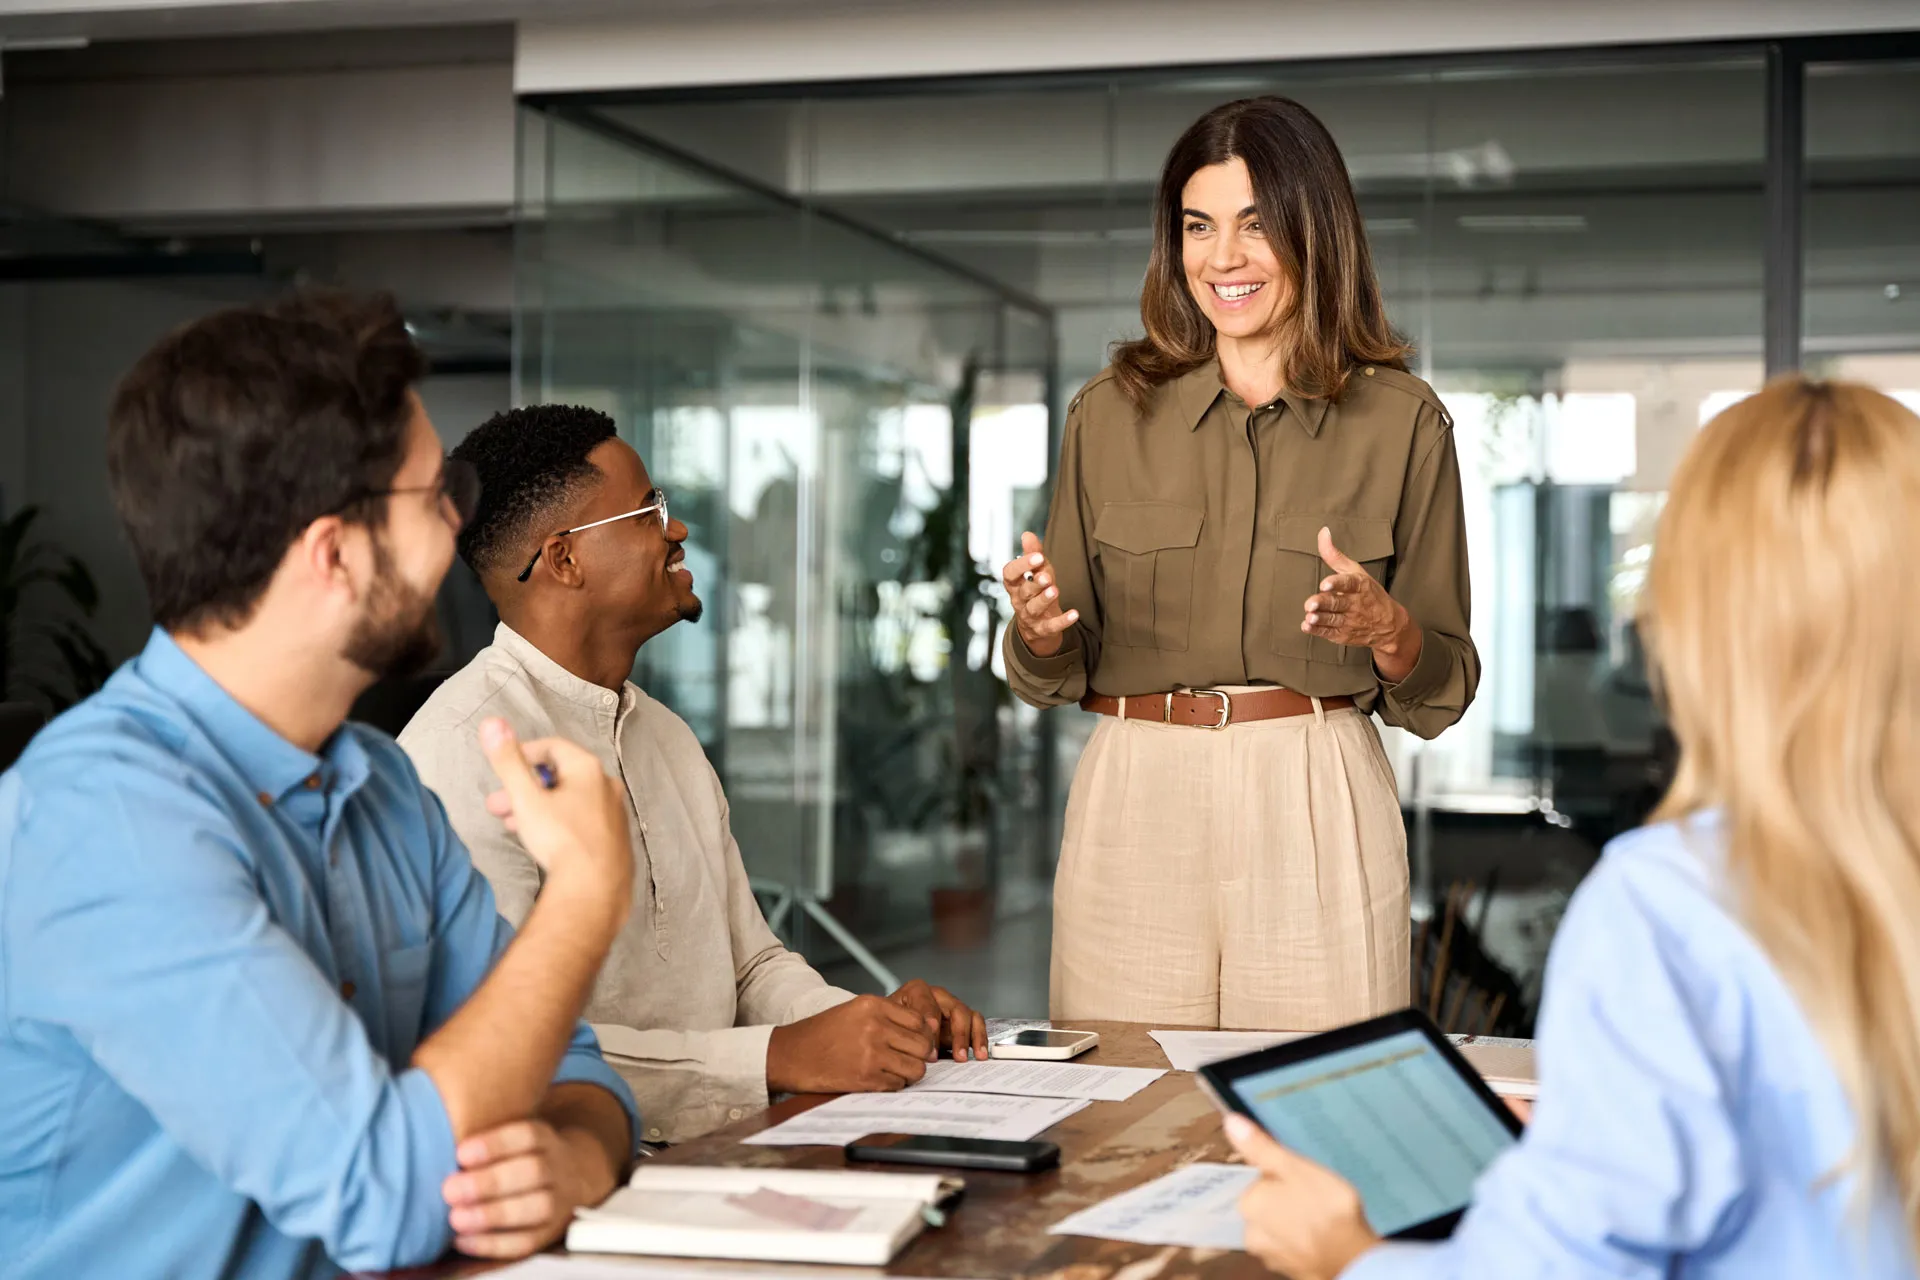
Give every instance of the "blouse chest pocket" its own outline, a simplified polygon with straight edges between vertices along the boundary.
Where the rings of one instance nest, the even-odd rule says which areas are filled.
[[[1276,549],[1270,634],[1272,651],[1283,656],[1328,664],[1363,667],[1371,664],[1371,651],[1365,647],[1342,645],[1301,631],[1306,602],[1333,571],[1320,557],[1317,534],[1322,527],[1328,528],[1336,548],[1358,561],[1375,581],[1385,585],[1394,550],[1392,522],[1388,519],[1336,515],[1290,514],[1279,517],[1274,526]]]
[[[1203,509],[1162,502],[1106,503],[1095,524],[1094,539],[1098,544],[1104,591],[1103,631],[1108,644],[1180,653],[1188,649],[1197,545],[1204,520]]]

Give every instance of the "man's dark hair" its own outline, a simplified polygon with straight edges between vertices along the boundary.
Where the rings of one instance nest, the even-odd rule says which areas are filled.
[[[522,548],[537,527],[541,538],[558,531],[557,514],[582,484],[600,474],[588,457],[597,446],[618,436],[614,421],[602,412],[581,406],[535,405],[499,413],[475,429],[454,449],[452,456],[474,465],[482,485],[478,508],[459,534],[458,550],[467,563],[483,577],[507,561],[533,554]]]
[[[269,303],[225,310],[192,322],[162,339],[136,363],[116,388],[108,420],[108,471],[113,500],[133,547],[157,625],[190,632],[210,624],[239,625],[250,616],[290,546],[311,522],[334,512],[369,522],[382,519],[386,505],[360,501],[388,487],[404,459],[410,388],[424,373],[425,362],[391,296],[306,290]]]

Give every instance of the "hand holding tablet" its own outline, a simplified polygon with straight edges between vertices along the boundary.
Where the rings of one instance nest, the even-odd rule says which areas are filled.
[[[1268,1163],[1297,1156],[1285,1177],[1311,1187],[1316,1171],[1333,1173],[1356,1193],[1372,1230],[1386,1236],[1429,1238],[1448,1236],[1471,1200],[1473,1186],[1482,1171],[1517,1141],[1521,1124],[1427,1017],[1407,1010],[1205,1066],[1199,1074],[1204,1087],[1224,1109],[1247,1118],[1286,1149]],[[1266,1155],[1266,1144],[1249,1142],[1256,1154]]]
[[[1229,1114],[1224,1127],[1238,1154],[1262,1175],[1242,1196],[1238,1207],[1244,1222],[1244,1248],[1272,1270],[1295,1280],[1333,1280],[1382,1240],[1368,1224],[1362,1200],[1352,1184],[1336,1173],[1282,1147],[1245,1116]]]

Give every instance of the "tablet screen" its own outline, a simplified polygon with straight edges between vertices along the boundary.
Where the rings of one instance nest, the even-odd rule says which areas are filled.
[[[1517,1140],[1421,1032],[1405,1031],[1353,1047],[1237,1078],[1231,1086],[1256,1119],[1281,1143],[1336,1171],[1356,1186],[1374,1231],[1387,1236],[1467,1206],[1478,1174]]]

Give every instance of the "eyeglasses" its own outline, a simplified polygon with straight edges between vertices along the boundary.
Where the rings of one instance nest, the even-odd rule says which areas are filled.
[[[550,536],[557,537],[567,536],[615,522],[656,513],[663,535],[667,532],[670,522],[667,495],[656,489],[650,496],[653,500],[646,505],[631,511],[576,527],[562,530]],[[545,548],[543,542],[516,580],[523,583],[528,581]]]
[[[456,533],[471,520],[476,510],[481,491],[481,483],[478,471],[472,463],[449,456],[444,458],[439,478],[433,485],[409,486],[361,490],[336,510],[343,510],[366,500],[408,493],[434,493],[440,502],[453,513]]]

